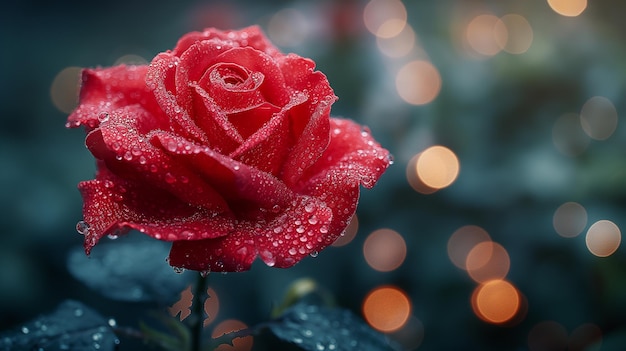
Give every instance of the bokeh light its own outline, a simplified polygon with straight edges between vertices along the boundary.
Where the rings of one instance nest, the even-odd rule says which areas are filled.
[[[359,223],[357,215],[355,214],[350,221],[349,225],[344,231],[339,238],[338,237],[331,246],[338,247],[344,246],[350,243],[355,237],[358,231]]]
[[[583,231],[587,224],[587,212],[583,206],[575,202],[566,202],[557,208],[553,216],[553,226],[555,230],[560,236],[569,238],[577,236]]]
[[[411,313],[411,304],[409,298],[403,291],[396,287],[390,286],[381,286],[371,291],[365,298],[362,306],[362,310],[365,320],[375,329],[384,332],[393,332],[403,327],[408,320]]]
[[[601,96],[595,96],[586,101],[581,110],[580,119],[583,130],[592,138],[598,140],[606,140],[613,134],[616,129],[618,121],[618,115],[616,109],[610,100]]]
[[[579,15],[586,9],[587,5],[587,0],[547,0],[550,8],[560,15],[570,17],[574,17]]]
[[[505,323],[513,319],[520,309],[520,294],[515,286],[506,280],[497,279],[488,281],[478,286],[474,291],[472,295],[472,307],[475,314],[480,318],[488,323],[499,324]]]
[[[221,322],[213,329],[212,334],[212,338],[216,338],[225,334],[245,329],[248,327],[246,324],[239,320],[233,319],[229,319]],[[222,344],[215,348],[215,351],[251,351],[253,344],[253,336],[246,336],[239,338],[235,338],[232,343],[232,346],[228,344]]]
[[[398,94],[404,101],[412,105],[422,105],[430,103],[436,98],[440,91],[442,82],[441,77],[438,70],[431,62],[423,60],[415,60],[404,65],[397,73],[395,83]]]
[[[531,25],[525,17],[517,14],[508,14],[501,17],[494,25],[494,36],[497,43],[502,50],[512,54],[521,54],[526,52],[531,46],[533,39],[533,31]]]
[[[555,321],[542,321],[533,326],[528,335],[528,347],[529,351],[561,350],[566,350],[568,341],[568,336],[567,331],[563,325]]]
[[[499,18],[491,14],[482,14],[473,18],[468,24],[465,31],[465,38],[471,49],[478,54],[486,56],[493,56],[500,52],[502,48],[499,43],[506,43],[508,39],[508,34],[506,26],[502,24],[498,25],[501,21]]]
[[[207,291],[207,297],[204,303],[204,310],[206,314],[206,317],[203,323],[205,327],[212,323],[216,318],[218,314],[219,310],[219,299],[217,294],[214,289],[209,287]]]
[[[481,227],[473,225],[467,225],[462,227],[461,227],[454,232],[448,240],[447,247],[448,256],[454,265],[464,270],[467,270],[466,263],[467,257],[470,251],[478,244],[482,242],[490,242],[491,239],[488,233]]]
[[[363,19],[366,27],[373,35],[389,38],[399,34],[403,29],[406,24],[407,18],[407,12],[403,2],[396,0],[371,0],[366,5],[363,12]]]
[[[554,123],[552,131],[552,137],[553,143],[558,151],[566,155],[571,157],[579,155],[586,150],[590,142],[590,138],[584,131],[581,126],[580,115],[573,113],[567,113],[560,116]]]
[[[608,220],[600,220],[591,225],[586,234],[586,244],[589,251],[596,256],[601,257],[606,257],[612,255],[618,248],[621,242],[621,233],[619,227],[614,223]]]
[[[510,266],[510,260],[509,255],[505,248],[501,245],[492,241],[488,241],[479,243],[473,247],[467,255],[466,264],[466,268],[469,275],[475,281],[480,283],[495,279],[503,279],[508,273]]]
[[[366,239],[363,246],[363,251],[365,259],[370,267],[378,271],[387,272],[397,269],[405,260],[407,251],[407,246],[402,236],[398,232],[385,228],[379,229],[371,233]]]
[[[78,94],[80,86],[80,75],[83,68],[77,67],[67,67],[60,71],[55,77],[51,85],[50,94],[53,105],[60,111],[67,114],[71,113],[78,104]]]
[[[436,189],[441,189],[449,186],[455,181],[459,173],[459,162],[454,152],[443,146],[436,145],[428,148],[421,153],[416,162],[416,169],[418,178],[428,187]]]
[[[417,162],[421,154],[417,153],[419,154],[414,155],[407,164],[405,172],[406,174],[407,181],[412,188],[417,192],[423,194],[431,194],[437,191],[438,189],[430,187],[424,184],[418,176],[417,171]]]
[[[416,42],[416,35],[412,27],[407,24],[397,35],[389,38],[385,38],[378,36],[376,40],[378,49],[385,55],[392,58],[399,58],[407,55],[414,49]]]
[[[126,64],[127,65],[144,65],[149,63],[146,58],[143,57],[139,55],[133,54],[127,54],[119,57],[114,63],[114,65]]]
[[[300,11],[294,8],[285,8],[274,14],[269,21],[267,28],[267,33],[269,37],[276,45],[284,47],[293,47],[302,43],[308,35],[309,29],[308,21],[305,15]]]

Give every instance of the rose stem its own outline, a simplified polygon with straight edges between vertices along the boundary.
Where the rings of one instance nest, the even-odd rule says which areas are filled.
[[[208,279],[206,274],[198,274],[198,278],[196,283],[195,292],[193,296],[192,314],[195,318],[192,319],[191,331],[192,335],[191,340],[191,351],[200,351],[202,346],[203,316],[203,303],[206,293],[205,289]]]

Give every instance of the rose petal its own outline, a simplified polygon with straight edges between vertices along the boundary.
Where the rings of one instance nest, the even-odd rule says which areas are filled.
[[[369,129],[347,119],[330,118],[331,141],[324,153],[313,166],[309,169],[303,179],[302,183],[311,182],[311,178],[316,177],[335,169],[351,184],[362,185],[367,188],[372,188],[390,164],[390,152],[383,148],[372,137]],[[304,180],[310,176],[309,180]]]
[[[240,224],[238,230],[230,232],[228,235],[214,239],[187,241],[175,241],[172,245],[169,256],[169,264],[175,267],[201,271],[226,272],[237,272],[248,270],[256,257],[257,253],[254,243],[250,238],[251,228],[247,229]]]
[[[160,143],[166,152],[196,171],[206,183],[219,191],[228,203],[231,210],[240,218],[248,218],[263,219],[268,212],[275,206],[284,206],[292,201],[294,193],[286,187],[283,183],[271,174],[246,165],[218,153],[208,148],[190,142],[177,136],[161,132],[156,132],[153,137],[155,143]]]
[[[271,56],[278,56],[282,55],[276,47],[267,39],[258,26],[251,26],[240,30],[230,31],[224,31],[213,28],[206,29],[202,32],[192,32],[185,35],[179,40],[175,48],[172,50],[173,54],[178,55],[185,51],[194,43],[198,41],[210,39],[219,39],[230,44],[235,43],[241,46],[248,46],[264,52]]]
[[[80,183],[79,188],[84,200],[83,212],[85,221],[89,224],[89,228],[85,234],[85,250],[88,255],[93,247],[104,236],[108,234],[116,234],[132,229],[138,230],[157,239],[170,241],[211,238],[227,235],[233,228],[232,217],[227,214],[213,212],[187,204],[166,191],[161,191],[157,188],[138,182],[134,182],[118,177],[109,171],[104,164],[100,164],[96,179]]]
[[[293,142],[290,134],[289,121],[281,113],[275,115],[264,125],[260,128],[242,144],[239,148],[229,155],[231,158],[249,166],[277,176],[281,169],[285,158]]]
[[[102,124],[88,135],[86,139],[86,145],[96,158],[104,161],[108,169],[117,175],[126,179],[141,182],[145,182],[157,188],[169,191],[181,200],[196,206],[201,206],[212,211],[229,212],[228,206],[222,197],[200,177],[190,169],[169,157],[160,147],[156,147],[150,144],[149,136],[141,134],[138,127],[142,125],[142,121],[150,120],[151,114],[137,106],[129,106],[111,112],[108,122]]]
[[[280,178],[290,187],[296,184],[308,168],[316,162],[318,158],[327,147],[330,140],[329,132],[330,128],[329,124],[330,104],[335,100],[334,96],[321,101],[317,104],[317,108],[312,114],[291,152],[286,158]]]
[[[190,98],[189,101],[179,98],[184,103],[182,107],[177,99],[175,81],[176,67],[179,63],[179,58],[168,53],[161,53],[152,60],[146,75],[146,84],[152,91],[160,107],[169,118],[171,124],[170,128],[178,134],[204,143],[208,142],[206,136],[189,115],[190,109]]]
[[[108,120],[108,113],[113,110],[128,105],[139,105],[148,110],[159,111],[156,101],[144,82],[148,66],[129,66],[121,65],[115,67],[103,69],[84,69],[82,73],[82,86],[79,101],[79,105],[68,118],[68,127],[77,127],[81,125],[87,126],[90,130],[96,127],[103,121]],[[153,114],[150,128],[157,128],[167,124],[167,118],[162,114]]]

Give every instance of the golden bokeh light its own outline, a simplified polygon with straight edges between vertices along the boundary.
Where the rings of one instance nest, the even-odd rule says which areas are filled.
[[[568,336],[567,331],[563,325],[555,321],[543,321],[533,326],[528,335],[528,347],[529,351],[560,350],[566,350],[568,341]]]
[[[407,18],[407,12],[403,2],[396,0],[371,0],[366,5],[363,12],[363,17],[364,23],[369,32],[377,36],[388,38],[398,35],[403,29],[406,24]]]
[[[285,8],[274,14],[269,21],[267,28],[267,33],[270,39],[277,45],[283,47],[291,47],[299,45],[305,40],[308,35],[308,24],[306,16],[300,11],[294,8]]]
[[[621,242],[621,232],[618,226],[614,223],[608,220],[601,220],[594,223],[588,230],[586,236],[586,245],[589,251],[596,256],[601,257],[607,257],[613,254],[618,249]]]
[[[362,311],[365,319],[373,328],[382,332],[393,332],[403,327],[408,320],[411,314],[411,304],[409,298],[403,291],[396,287],[390,286],[384,286],[373,289],[365,298],[362,307]]]
[[[466,264],[466,268],[469,275],[475,281],[480,283],[495,279],[503,279],[508,273],[510,266],[510,260],[509,255],[505,248],[501,245],[492,241],[487,241],[479,243],[473,247],[467,255]]]
[[[557,13],[563,16],[571,17],[575,17],[579,15],[586,9],[587,5],[587,0],[547,0],[548,3],[551,9]]]
[[[344,246],[350,243],[355,237],[358,231],[359,224],[357,215],[355,214],[352,218],[348,226],[344,231],[339,238],[338,237],[331,246],[338,247]]]
[[[499,53],[502,49],[499,43],[508,41],[508,36],[507,27],[501,24],[501,20],[496,16],[489,14],[482,14],[473,18],[466,27],[465,38],[471,49],[478,54],[486,56],[493,56]]]
[[[219,299],[217,294],[214,289],[209,287],[207,291],[207,297],[204,303],[204,310],[206,314],[206,317],[203,323],[204,328],[205,327],[211,324],[216,318],[218,314],[219,310]]]
[[[443,146],[437,145],[432,146],[421,152],[416,162],[416,167],[417,177],[428,187],[436,189],[441,189],[449,186],[455,181],[459,173],[459,162],[457,157],[453,151]]]
[[[378,36],[376,40],[378,49],[385,55],[392,58],[397,58],[406,56],[412,51],[416,43],[416,36],[412,27],[407,24],[397,35],[390,38],[385,38]]]
[[[580,117],[581,126],[587,135],[596,140],[606,140],[613,134],[616,129],[618,121],[618,115],[616,109],[610,100],[601,96],[595,96],[586,101],[581,110]]]
[[[415,154],[410,160],[407,164],[406,171],[406,177],[409,184],[413,189],[419,193],[424,194],[431,194],[439,190],[425,185],[417,175],[417,161],[421,154]]]
[[[494,36],[497,43],[502,50],[512,54],[521,54],[527,52],[531,45],[533,40],[533,31],[531,26],[524,16],[516,14],[508,14],[501,17],[494,25]]]
[[[563,237],[569,238],[577,236],[583,231],[587,224],[587,213],[584,207],[578,203],[574,202],[566,202],[557,208],[553,216],[553,227],[558,234]]]
[[[246,324],[241,321],[234,319],[229,319],[221,322],[213,329],[212,334],[212,338],[216,338],[225,334],[245,329],[248,327]],[[246,336],[239,338],[235,338],[232,343],[232,346],[228,344],[222,344],[215,348],[215,351],[251,351],[253,344],[253,336]]]
[[[405,260],[407,251],[407,247],[404,238],[398,233],[390,229],[384,228],[372,232],[366,239],[363,246],[363,251],[365,259],[369,266],[378,271],[387,272],[397,269]]]
[[[578,114],[571,113],[567,113],[560,116],[554,123],[552,131],[552,137],[553,143],[558,151],[567,156],[573,157],[579,155],[586,150],[590,142],[590,138],[584,131],[581,126],[580,117]]]
[[[514,318],[520,309],[521,301],[520,294],[515,286],[506,280],[497,279],[488,281],[478,286],[474,291],[471,298],[472,308],[475,314],[484,321],[493,324],[502,324],[507,322]]]
[[[404,65],[398,72],[396,76],[395,83],[396,89],[400,97],[406,102],[413,105],[423,105],[432,102],[438,95],[441,89],[442,80],[439,71],[431,62],[423,60],[415,60]]]
[[[488,233],[481,227],[473,225],[468,225],[461,227],[454,232],[449,239],[447,245],[447,250],[448,256],[454,265],[464,270],[467,270],[466,263],[467,257],[470,251],[478,244],[482,242],[490,242],[491,239]]]
[[[55,77],[51,85],[50,94],[53,105],[60,111],[67,114],[71,113],[78,104],[78,97],[80,85],[80,77],[82,68],[78,67],[67,67],[59,72]]]

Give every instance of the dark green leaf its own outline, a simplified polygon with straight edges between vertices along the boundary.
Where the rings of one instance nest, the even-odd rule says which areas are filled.
[[[71,300],[66,300],[58,306],[56,310],[50,314],[38,317],[25,324],[16,327],[15,329],[0,333],[0,350],[12,351],[25,350],[43,350],[47,351],[66,350],[80,351],[93,350],[107,351],[114,350],[119,341],[105,319],[96,312],[79,302]]]
[[[125,301],[158,301],[168,304],[176,299],[180,293],[192,282],[195,277],[192,273],[184,274],[176,273],[173,269],[165,260],[168,255],[170,243],[160,241],[141,235],[127,235],[108,242],[104,241],[94,248],[88,258],[81,247],[71,251],[68,258],[68,269],[72,275],[92,289],[111,299]]]
[[[268,325],[269,329],[280,339],[296,345],[304,350],[313,351],[350,351],[354,350],[367,351],[378,351],[387,350],[392,351],[396,349],[387,339],[384,335],[372,329],[349,310],[299,303],[290,308],[278,319]]]

